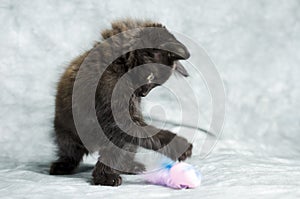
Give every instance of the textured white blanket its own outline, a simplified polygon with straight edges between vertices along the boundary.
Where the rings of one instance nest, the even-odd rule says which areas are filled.
[[[299,1],[295,0],[284,1],[278,0],[270,1],[252,0],[205,1],[199,0],[187,1],[171,0],[161,1],[151,0],[145,1],[123,0],[103,1],[95,0],[87,1],[33,0],[29,1],[1,0],[0,5],[0,172],[0,198],[164,198],[300,198],[300,160],[299,129],[300,91],[299,82],[300,22]],[[201,170],[204,177],[202,186],[193,190],[177,190],[146,184],[140,176],[123,176],[123,187],[99,187],[90,185],[93,158],[88,158],[75,175],[58,177],[48,175],[49,165],[54,158],[54,146],[51,139],[54,106],[55,84],[64,68],[72,58],[92,46],[93,41],[100,38],[100,30],[108,27],[111,20],[128,16],[139,18],[151,18],[162,22],[171,29],[184,33],[199,42],[207,51],[216,65],[226,87],[227,109],[226,121],[222,136],[214,151],[206,159],[199,159],[196,146],[194,156],[189,162]],[[203,101],[203,119],[211,113]],[[151,101],[151,96],[145,104],[147,109]],[[203,120],[203,126],[207,127],[207,121]],[[168,98],[161,98],[165,103]]]

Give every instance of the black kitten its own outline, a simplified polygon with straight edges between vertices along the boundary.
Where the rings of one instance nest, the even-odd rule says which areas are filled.
[[[145,123],[140,110],[140,105],[141,97],[145,97],[153,88],[162,84],[169,78],[173,71],[177,71],[184,76],[189,76],[184,67],[177,61],[189,58],[189,53],[184,45],[179,42],[167,29],[160,24],[151,22],[146,22],[131,20],[113,22],[111,30],[107,30],[102,33],[103,38],[107,39],[119,33],[136,28],[140,31],[136,32],[143,42],[154,42],[158,44],[157,48],[151,48],[135,50],[129,52],[115,60],[103,73],[97,87],[95,98],[95,107],[98,121],[105,135],[115,146],[131,152],[135,152],[138,146],[159,152],[175,160],[181,161],[192,155],[192,144],[188,143],[186,139],[175,134],[167,130],[158,129]],[[64,74],[61,78],[57,88],[55,116],[54,124],[56,140],[58,147],[58,160],[53,163],[50,170],[50,174],[54,175],[71,174],[79,164],[84,154],[88,154],[89,152],[82,142],[75,127],[72,111],[72,97],[75,78],[82,63],[91,51],[88,51],[74,60],[66,70]],[[99,150],[100,157],[93,172],[93,180],[94,184],[117,186],[121,184],[122,180],[119,174],[136,174],[145,170],[144,165],[135,161],[133,155],[129,156],[115,151],[107,145],[103,144]],[[119,79],[125,74],[132,71],[132,78],[128,80],[127,84],[120,85],[120,91],[139,85],[144,82],[142,85],[133,90],[129,102],[129,108],[123,98],[112,98],[113,91]],[[161,28],[157,34],[146,35],[142,28],[154,27]],[[101,55],[104,61],[107,57],[113,56],[107,50]],[[140,131],[132,125],[132,122],[138,126],[145,127],[146,131]],[[145,64],[151,64],[142,70],[134,70],[139,66]],[[117,116],[113,115],[112,107],[116,107],[119,110]],[[152,136],[139,136],[143,134],[149,135],[149,132],[158,132]],[[116,119],[121,120],[122,128],[116,123]],[[119,45],[129,45],[118,41],[113,41]],[[131,38],[133,36],[125,33],[125,37]],[[123,110],[129,110],[129,117]],[[118,164],[117,170],[111,164]],[[171,49],[171,51],[161,50],[166,48]],[[162,68],[160,64],[167,66]]]

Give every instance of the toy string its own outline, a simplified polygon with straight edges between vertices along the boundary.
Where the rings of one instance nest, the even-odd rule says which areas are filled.
[[[204,132],[204,133],[214,137],[215,137],[217,136],[213,133],[205,129],[200,127],[196,127],[191,125],[185,124],[179,124],[175,122],[170,121],[166,121],[164,122],[173,126],[180,126],[189,128],[196,129],[202,132]],[[160,119],[152,117],[149,117],[145,116],[146,119],[157,122],[163,122]]]

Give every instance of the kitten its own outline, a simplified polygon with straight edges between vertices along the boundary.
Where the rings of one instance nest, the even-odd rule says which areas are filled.
[[[141,98],[146,96],[154,88],[164,83],[171,75],[175,70],[183,76],[187,77],[188,73],[178,60],[184,60],[189,58],[189,53],[185,46],[176,39],[163,25],[149,21],[128,20],[118,21],[112,23],[112,29],[102,32],[103,40],[108,39],[119,33],[124,33],[126,37],[130,39],[133,36],[124,31],[126,31],[138,28],[136,32],[139,38],[143,38],[142,42],[157,43],[162,47],[168,47],[172,52],[155,48],[149,48],[134,50],[127,53],[119,57],[112,63],[104,71],[98,84],[95,96],[95,107],[98,121],[105,135],[115,146],[131,152],[135,152],[138,146],[159,152],[175,160],[183,161],[192,154],[192,145],[186,139],[175,134],[167,130],[160,129],[147,125],[144,120],[140,110],[140,106]],[[59,82],[57,89],[54,126],[56,142],[58,149],[57,153],[58,159],[52,163],[50,170],[50,175],[58,175],[71,174],[79,164],[83,156],[89,152],[82,142],[75,127],[72,111],[72,98],[74,83],[79,69],[85,58],[89,56],[90,50],[77,57],[68,67]],[[137,174],[145,170],[145,166],[141,163],[135,161],[133,155],[126,155],[115,151],[107,145],[102,145],[99,150],[100,157],[92,173],[93,179],[93,183],[97,185],[103,185],[116,186],[121,185],[122,181],[120,174]],[[129,101],[129,108],[123,98],[112,98],[113,91],[118,81],[122,76],[131,71],[133,78],[128,80],[127,84],[120,84],[120,90],[126,90],[130,85],[134,86],[142,82],[147,82],[133,91]],[[139,126],[157,132],[155,135],[146,137],[137,136],[143,134],[150,134],[147,130],[142,132],[133,127],[131,121]],[[112,112],[112,107],[118,104],[119,111],[116,117],[122,120],[122,128],[116,123],[115,118]],[[157,34],[145,34],[144,29],[149,27],[160,28]],[[143,70],[134,70],[139,66],[144,64],[153,64],[145,67]],[[101,55],[103,60],[112,55],[107,52]],[[109,164],[103,163],[116,163],[120,169],[115,169]],[[122,107],[129,110],[129,114],[130,118],[122,111]],[[129,45],[116,41],[117,45]],[[125,129],[131,134],[128,134],[121,129]],[[95,48],[103,41],[97,43],[94,47]],[[162,68],[159,64],[167,66]]]

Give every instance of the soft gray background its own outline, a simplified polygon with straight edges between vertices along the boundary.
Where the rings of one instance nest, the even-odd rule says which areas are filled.
[[[166,197],[179,198],[253,198],[259,196],[266,198],[296,198],[300,196],[300,150],[299,139],[300,122],[299,118],[300,102],[299,70],[300,56],[300,0],[234,0],[222,1],[214,0],[206,1],[202,0],[186,1],[172,0],[161,1],[148,0],[78,1],[1,0],[0,5],[0,123],[0,197],[13,198],[39,198],[43,197],[52,198],[114,197],[119,198],[147,197],[152,198]],[[204,177],[202,186],[198,189],[177,191],[157,186],[147,185],[138,177],[125,176],[124,185],[118,188],[89,186],[89,182],[91,170],[90,166],[83,166],[81,172],[73,176],[63,177],[47,176],[48,164],[54,157],[54,146],[51,139],[55,89],[56,82],[64,68],[72,58],[92,46],[93,42],[100,38],[100,30],[107,28],[112,20],[128,16],[138,18],[150,18],[166,24],[168,28],[188,35],[205,48],[217,67],[226,87],[227,103],[226,121],[221,139],[212,153],[203,161],[195,156],[189,161],[200,169]]]

